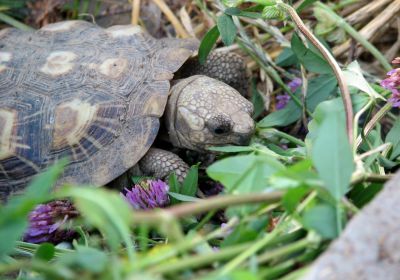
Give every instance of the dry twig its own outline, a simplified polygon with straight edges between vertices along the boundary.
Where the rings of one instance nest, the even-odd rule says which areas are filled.
[[[175,29],[176,32],[179,37],[184,38],[189,38],[190,36],[177,18],[168,6],[164,1],[165,0],[153,0],[154,2],[160,9],[171,23]]]
[[[132,9],[131,14],[132,12],[131,20],[131,24],[136,25],[138,25],[140,16],[140,5],[141,1],[139,0],[132,0]]]
[[[370,22],[363,28],[359,32],[366,40],[370,40],[377,32],[382,30],[382,29],[400,10],[400,0],[395,0],[383,11]],[[333,52],[336,57],[343,55],[351,46],[351,39],[339,46],[333,48]]]

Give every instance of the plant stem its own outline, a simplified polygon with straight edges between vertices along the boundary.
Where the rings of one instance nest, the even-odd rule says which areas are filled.
[[[386,71],[390,71],[392,68],[390,64],[387,61],[383,54],[373,45],[358,32],[341,17],[333,11],[326,5],[318,1],[314,4],[318,7],[324,10],[329,17],[336,22],[337,25],[342,28],[352,37],[356,40],[376,58],[381,64]]]
[[[211,210],[213,211],[208,212],[204,218],[202,218],[202,220],[195,226],[193,230],[196,231],[197,231],[203,227],[215,214],[216,212],[216,210]]]
[[[266,246],[268,244],[281,232],[279,227],[272,232],[268,234],[267,234],[261,239],[252,244],[247,250],[243,252],[225,265],[218,273],[217,271],[217,275],[222,276],[228,274],[239,266],[250,257]]]
[[[251,243],[245,243],[224,248],[219,251],[191,257],[191,258],[180,259],[179,261],[172,263],[164,263],[149,269],[149,272],[162,274],[165,273],[170,273],[180,271],[186,269],[191,269],[205,266],[217,261],[223,261],[231,258],[248,249]],[[285,256],[303,249],[307,247],[309,242],[306,238],[299,241],[294,242],[288,245],[275,249],[270,250],[261,255],[257,259],[257,263],[261,264],[273,258]]]
[[[228,247],[230,248],[222,249],[218,252],[215,252],[204,254],[197,256],[193,256],[189,258],[181,259],[179,261],[171,263],[163,263],[159,265],[149,269],[149,272],[158,273],[160,274],[165,273],[169,273],[178,271],[186,269],[196,268],[204,266],[212,263],[217,261],[221,261],[232,258],[249,247],[251,243],[241,244]]]
[[[257,257],[257,263],[260,264],[264,263],[271,260],[271,259],[279,257],[288,255],[293,253],[304,249],[308,246],[310,241],[306,238],[305,237],[304,239],[297,241],[285,246],[272,250],[267,251]]]
[[[2,21],[9,25],[10,25],[21,30],[28,31],[32,31],[36,29],[33,29],[33,28],[18,21],[4,13],[0,12],[0,21]]]
[[[380,183],[384,183],[388,181],[393,178],[393,175],[392,174],[388,175],[374,174],[361,174],[354,176],[351,181],[351,185],[354,185],[363,182]]]
[[[190,202],[179,204],[168,208],[153,210],[155,211],[135,211],[133,215],[133,219],[135,223],[141,223],[158,224],[159,222],[167,217],[181,218],[206,212],[221,209],[230,206],[234,206],[246,204],[265,203],[270,203],[279,201],[285,192],[279,191],[273,191],[275,192],[263,193],[256,193],[236,195],[224,195],[212,197],[195,202]]]
[[[27,260],[21,260],[15,263],[5,264],[0,264],[0,275],[2,275],[16,271],[21,270],[19,269],[29,270],[41,273],[48,276],[50,280],[51,279],[76,279],[73,272],[67,268],[59,265],[51,265],[47,262],[36,260],[31,261]]]
[[[290,135],[286,133],[273,128],[267,128],[265,129],[260,129],[259,133],[269,133],[274,134],[291,142],[301,147],[305,147],[305,143],[299,139]]]
[[[314,35],[305,25],[301,19],[298,15],[295,9],[288,5],[280,1],[279,0],[278,5],[287,11],[287,12],[293,21],[296,25],[299,31],[319,50],[323,56],[327,61],[331,67],[338,81],[339,87],[341,91],[346,115],[346,120],[347,134],[350,145],[352,145],[353,141],[353,112],[352,103],[349,91],[342,71],[338,64],[330,52],[326,49],[324,45],[320,43],[318,39]]]
[[[179,243],[172,247],[168,251],[160,253],[159,255],[152,255],[146,256],[137,260],[138,261],[132,264],[131,270],[136,271],[142,270],[152,265],[161,263],[161,262],[176,256],[179,254],[182,254],[196,246],[209,241],[210,240],[221,236],[225,229],[220,228],[219,227],[218,229],[210,233],[205,237],[198,235],[187,235],[187,237],[182,239]],[[229,225],[231,221],[227,223]]]
[[[361,116],[373,105],[374,101],[373,99],[370,99],[366,105],[359,111],[355,114],[353,124],[354,122],[354,126],[353,139],[357,139],[358,129],[358,123]],[[357,145],[354,145],[353,148],[353,157],[356,156],[357,150]]]
[[[293,94],[289,87],[284,83],[275,69],[269,65],[268,59],[265,56],[264,52],[260,46],[255,45],[247,35],[242,26],[239,20],[235,17],[232,18],[238,30],[241,37],[238,41],[238,45],[254,59],[259,66],[273,79],[286,91],[298,107],[302,109],[303,105],[301,101],[297,96]],[[307,114],[310,116],[312,115],[310,111],[306,109]]]
[[[388,102],[374,115],[372,119],[368,122],[363,131],[363,136],[366,137],[375,126],[385,115],[387,113],[392,109],[392,104],[389,102]],[[356,140],[355,146],[358,148],[362,141],[362,136],[359,136]]]

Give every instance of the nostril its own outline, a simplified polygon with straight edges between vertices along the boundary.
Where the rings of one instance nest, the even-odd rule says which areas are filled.
[[[239,135],[239,145],[248,145],[250,143],[251,137],[253,133],[248,133],[250,134],[243,134]]]

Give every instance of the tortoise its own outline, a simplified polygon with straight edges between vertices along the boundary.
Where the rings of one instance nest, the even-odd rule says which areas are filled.
[[[105,29],[95,24],[84,21],[65,21],[47,25],[36,31],[24,31],[11,28],[0,30],[0,196],[3,201],[11,194],[21,192],[35,175],[62,158],[69,157],[69,162],[57,184],[68,182],[78,184],[105,185],[138,164],[143,173],[162,178],[173,171],[183,177],[188,167],[176,154],[152,147],[159,131],[160,123],[164,123],[166,134],[173,146],[202,152],[212,145],[241,144],[247,143],[254,131],[254,122],[252,117],[253,105],[236,90],[225,83],[209,77],[191,72],[189,77],[172,81],[174,74],[198,49],[198,41],[191,39],[153,38],[137,26],[129,25],[113,26]],[[208,72],[220,75],[220,71],[226,71],[228,77],[235,82],[241,79],[231,70],[242,68],[241,62],[231,56],[214,55],[214,61],[208,61]]]

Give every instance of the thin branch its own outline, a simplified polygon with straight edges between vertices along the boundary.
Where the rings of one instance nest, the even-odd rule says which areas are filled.
[[[175,29],[177,34],[182,38],[189,38],[190,36],[186,31],[180,22],[164,1],[165,0],[153,0],[153,1],[160,9],[171,23]]]
[[[141,1],[139,0],[132,0],[132,11],[131,20],[131,24],[136,25],[138,25],[140,16],[140,5]]]
[[[300,32],[320,51],[323,56],[327,61],[333,70],[336,77],[338,81],[339,87],[341,91],[345,110],[346,117],[347,137],[351,146],[353,142],[353,112],[352,103],[349,91],[342,71],[338,64],[330,52],[326,49],[324,45],[320,43],[318,39],[314,35],[305,25],[294,9],[290,6],[281,2],[280,1],[279,5],[286,10],[293,21],[296,25]]]
[[[219,209],[225,208],[229,206],[234,206],[246,204],[265,203],[271,203],[279,201],[285,192],[277,191],[266,193],[256,193],[236,195],[227,195],[215,196],[195,202],[184,203],[167,208],[151,211],[135,211],[133,217],[135,223],[157,223],[161,220],[167,217],[176,218],[181,218]]]

